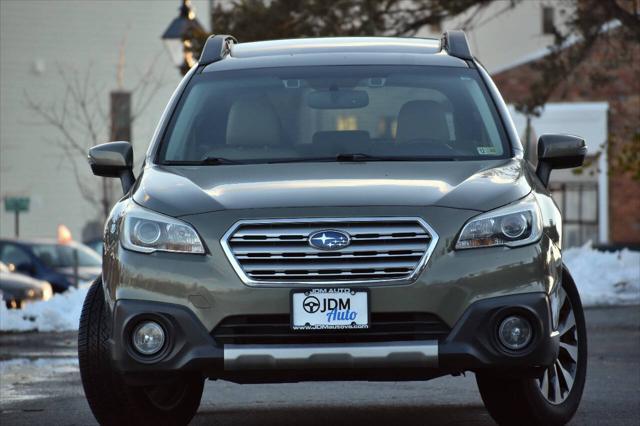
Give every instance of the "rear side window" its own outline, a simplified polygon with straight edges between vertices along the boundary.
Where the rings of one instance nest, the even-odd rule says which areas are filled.
[[[223,158],[240,162],[263,162],[300,159],[331,158],[339,154],[358,153],[391,159],[400,158],[459,160],[507,157],[509,150],[497,113],[475,69],[420,66],[336,66],[271,68],[230,72],[206,72],[193,78],[173,116],[161,146],[160,162],[197,162],[209,157]]]

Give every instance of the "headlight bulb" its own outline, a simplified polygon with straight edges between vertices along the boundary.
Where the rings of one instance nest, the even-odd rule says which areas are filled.
[[[526,217],[521,213],[505,216],[501,221],[501,230],[504,235],[509,238],[514,239],[518,238],[524,234],[528,227],[528,221]]]

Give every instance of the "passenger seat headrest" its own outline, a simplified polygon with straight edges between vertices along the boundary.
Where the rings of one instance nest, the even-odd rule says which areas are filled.
[[[398,117],[396,140],[400,143],[423,139],[433,139],[442,141],[446,143],[450,141],[450,135],[446,117],[446,109],[441,103],[429,100],[415,100],[405,103],[401,108]]]
[[[268,100],[264,98],[247,98],[236,100],[232,105],[229,114],[226,135],[226,145],[247,146],[276,146],[282,144],[282,136],[280,123],[277,115]]]

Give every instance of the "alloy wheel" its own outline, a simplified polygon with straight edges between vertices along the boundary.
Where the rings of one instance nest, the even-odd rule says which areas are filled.
[[[579,353],[578,348],[578,332],[572,304],[565,290],[561,287],[558,294],[560,310],[558,327],[559,339],[559,352],[558,357],[550,367],[546,369],[538,379],[538,386],[544,398],[551,404],[560,404],[567,399],[573,386],[577,374]]]

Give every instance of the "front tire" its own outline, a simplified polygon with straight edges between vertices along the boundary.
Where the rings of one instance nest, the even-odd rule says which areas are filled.
[[[587,340],[584,314],[578,291],[573,280],[567,271],[563,271],[562,286],[559,290],[560,306],[559,330],[560,348],[558,357],[552,365],[545,370],[539,378],[508,379],[496,377],[488,373],[477,373],[476,378],[481,396],[486,408],[497,423],[504,425],[563,425],[570,421],[579,406],[586,380],[587,360]]]
[[[115,425],[120,426],[124,424],[155,425],[187,425],[196,413],[203,393],[204,379],[198,375],[184,376],[169,384],[154,386],[131,386],[126,384],[120,375],[111,369],[109,346],[110,326],[111,322],[105,304],[102,281],[100,276],[92,285],[87,294],[81,314],[78,338],[78,350],[80,373],[85,394],[90,407],[95,417],[101,425]]]

